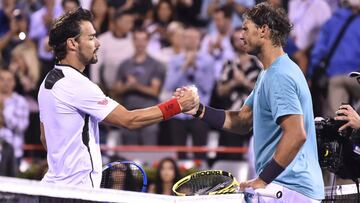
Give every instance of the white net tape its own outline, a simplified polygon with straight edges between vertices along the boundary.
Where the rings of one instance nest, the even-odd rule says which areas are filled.
[[[133,203],[179,203],[177,202],[186,203],[196,202],[201,203],[218,203],[243,202],[243,194],[220,195],[216,196],[192,196],[186,197],[170,196],[154,194],[136,192],[112,190],[108,189],[93,189],[69,186],[42,183],[38,181],[14,178],[0,177],[0,203],[5,198],[4,194],[26,195],[35,196],[51,197],[55,198],[76,199],[97,202],[110,202]]]
[[[79,202],[75,200],[84,200],[80,202],[110,202],[133,203],[204,203],[239,203],[244,202],[244,196],[240,194],[215,195],[211,196],[187,196],[183,197],[162,195],[136,192],[112,190],[108,189],[93,189],[63,185],[47,184],[37,181],[24,179],[3,177],[0,176],[0,202],[35,202]],[[327,198],[322,202],[332,202],[334,199],[337,202],[357,202],[357,192],[355,184],[348,185],[338,185],[332,189],[329,187],[326,188],[326,194]],[[53,199],[58,199],[58,201],[53,201]]]

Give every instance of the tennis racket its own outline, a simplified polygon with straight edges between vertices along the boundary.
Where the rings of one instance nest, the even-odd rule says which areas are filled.
[[[132,161],[118,161],[107,164],[103,169],[102,174],[102,178],[100,188],[106,188],[122,190],[142,192],[146,192],[147,188],[147,176],[143,168],[138,164]]]
[[[282,190],[277,190],[271,191],[264,189],[258,189],[254,190],[251,188],[246,188],[245,191],[240,191],[239,183],[234,176],[230,173],[225,171],[219,170],[206,170],[191,174],[183,178],[174,184],[172,189],[175,194],[179,196],[204,195],[232,194],[236,193],[240,193],[244,194],[246,202],[250,202],[246,199],[250,199],[256,196],[264,196],[278,199],[282,197]]]
[[[174,184],[172,189],[175,194],[179,196],[204,195],[209,195],[224,194],[235,193],[236,189],[239,184],[235,178],[229,173],[225,171],[219,170],[207,170],[203,171],[200,171],[189,175],[183,178]]]

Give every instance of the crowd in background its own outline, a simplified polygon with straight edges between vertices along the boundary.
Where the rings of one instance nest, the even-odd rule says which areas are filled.
[[[255,85],[257,76],[261,72],[262,64],[253,56],[245,53],[242,39],[242,13],[261,1],[250,0],[13,0],[2,0],[0,11],[0,175],[14,176],[21,159],[24,155],[22,144],[39,144],[39,112],[37,102],[37,91],[42,80],[56,63],[51,49],[48,44],[48,31],[53,20],[65,12],[73,10],[80,6],[92,11],[94,18],[94,23],[101,46],[98,52],[98,62],[87,68],[85,74],[108,94],[129,110],[152,106],[170,97],[175,88],[187,85],[196,85],[202,104],[225,109],[239,109]],[[313,92],[315,116],[333,116],[341,102],[355,103],[360,97],[356,81],[347,77],[348,73],[360,70],[360,4],[353,0],[267,0],[276,7],[283,7],[287,12],[293,28],[285,47],[287,54],[296,61],[309,81],[309,85]],[[138,130],[119,129],[103,124],[101,128],[101,143],[111,145],[187,145],[189,135],[194,146],[206,146],[211,129],[204,122],[182,114],[170,120]],[[313,83],[311,79],[332,48],[335,41],[339,41],[335,51],[328,60],[326,72],[329,79],[326,88],[319,92],[311,88]],[[240,136],[225,132],[218,132],[220,146],[247,146],[251,135]],[[156,182],[150,189],[154,192],[170,193],[168,187]],[[217,159],[244,159],[239,155],[228,154],[217,157]],[[346,22],[349,23],[340,40],[336,39]],[[171,160],[160,164],[162,168],[173,167]],[[196,153],[195,158],[206,159],[206,154]],[[190,158],[184,153],[178,153],[178,159]]]

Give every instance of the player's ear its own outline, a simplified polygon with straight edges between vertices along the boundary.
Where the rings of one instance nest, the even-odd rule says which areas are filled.
[[[269,26],[265,24],[266,25],[262,25],[260,28],[260,37],[263,38],[267,35],[270,34],[270,30]]]
[[[73,38],[68,38],[66,42],[67,43],[67,47],[71,50],[76,50],[76,49],[78,45],[77,41]]]

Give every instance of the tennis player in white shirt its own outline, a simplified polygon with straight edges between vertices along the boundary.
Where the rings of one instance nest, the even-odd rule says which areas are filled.
[[[183,87],[184,97],[179,99],[173,98],[158,105],[143,109],[129,111],[112,99],[104,95],[100,88],[82,74],[86,65],[96,63],[97,59],[96,53],[100,46],[92,21],[91,13],[87,10],[80,8],[74,12],[66,13],[55,21],[49,33],[49,45],[53,48],[57,64],[48,74],[41,85],[38,97],[40,113],[41,140],[48,153],[47,158],[49,168],[42,181],[46,182],[100,188],[102,165],[99,143],[99,134],[98,123],[102,121],[115,125],[133,129],[139,128],[165,120],[179,113],[193,109],[198,102],[198,96],[192,88]]]

